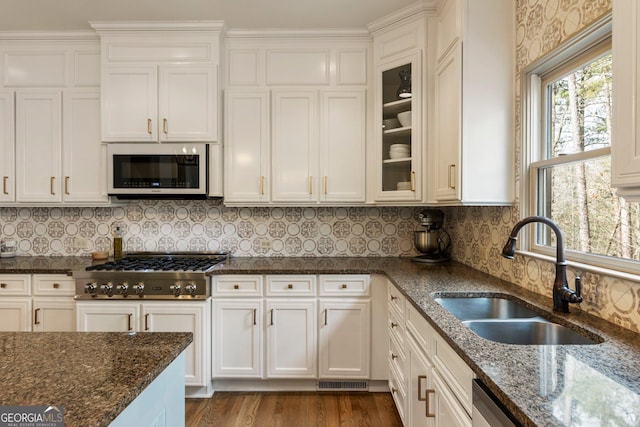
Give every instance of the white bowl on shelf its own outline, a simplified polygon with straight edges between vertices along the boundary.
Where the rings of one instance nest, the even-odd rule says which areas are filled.
[[[410,111],[406,111],[399,113],[398,113],[397,117],[402,127],[406,127],[411,126],[412,122],[411,118],[412,114],[413,113],[409,110]]]
[[[410,146],[407,144],[394,144],[390,145],[390,151],[410,151]]]
[[[409,152],[389,152],[389,155],[390,159],[398,159],[411,157]]]

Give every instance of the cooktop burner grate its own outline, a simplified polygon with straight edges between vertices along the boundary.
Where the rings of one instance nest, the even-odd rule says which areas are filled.
[[[87,267],[85,271],[158,271],[156,272],[169,271],[206,272],[214,266],[226,259],[226,255],[222,254],[208,255],[209,254],[195,255],[174,255],[176,254],[140,255],[133,254],[121,259]]]

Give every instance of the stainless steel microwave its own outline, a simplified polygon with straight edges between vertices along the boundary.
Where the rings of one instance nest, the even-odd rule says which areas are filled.
[[[205,198],[207,194],[207,166],[208,158],[206,143],[166,143],[162,144],[152,143],[113,143],[108,145],[107,151],[108,181],[108,194],[124,198]]]

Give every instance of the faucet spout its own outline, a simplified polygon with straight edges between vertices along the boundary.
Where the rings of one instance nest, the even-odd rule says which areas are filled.
[[[568,287],[566,275],[566,264],[564,248],[564,236],[558,224],[548,218],[540,216],[531,216],[523,219],[515,224],[505,245],[502,251],[502,256],[509,259],[514,257],[517,241],[517,235],[521,228],[530,223],[536,222],[545,224],[551,228],[555,234],[556,238],[556,273],[553,288],[553,307],[554,311],[569,313],[569,303],[578,303],[582,302],[582,298],[579,288],[575,291]]]

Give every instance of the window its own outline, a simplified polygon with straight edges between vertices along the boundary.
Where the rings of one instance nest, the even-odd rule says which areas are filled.
[[[640,258],[640,207],[638,203],[628,203],[615,195],[610,186],[610,151],[612,62],[610,34],[579,48],[573,45],[554,53],[553,58],[537,65],[534,71],[528,73],[529,134],[527,138],[530,156],[529,171],[530,214],[546,216],[557,222],[564,233],[568,259],[592,265],[637,272]],[[551,255],[555,250],[555,236],[548,227],[537,225],[532,230],[529,247],[531,251]]]

